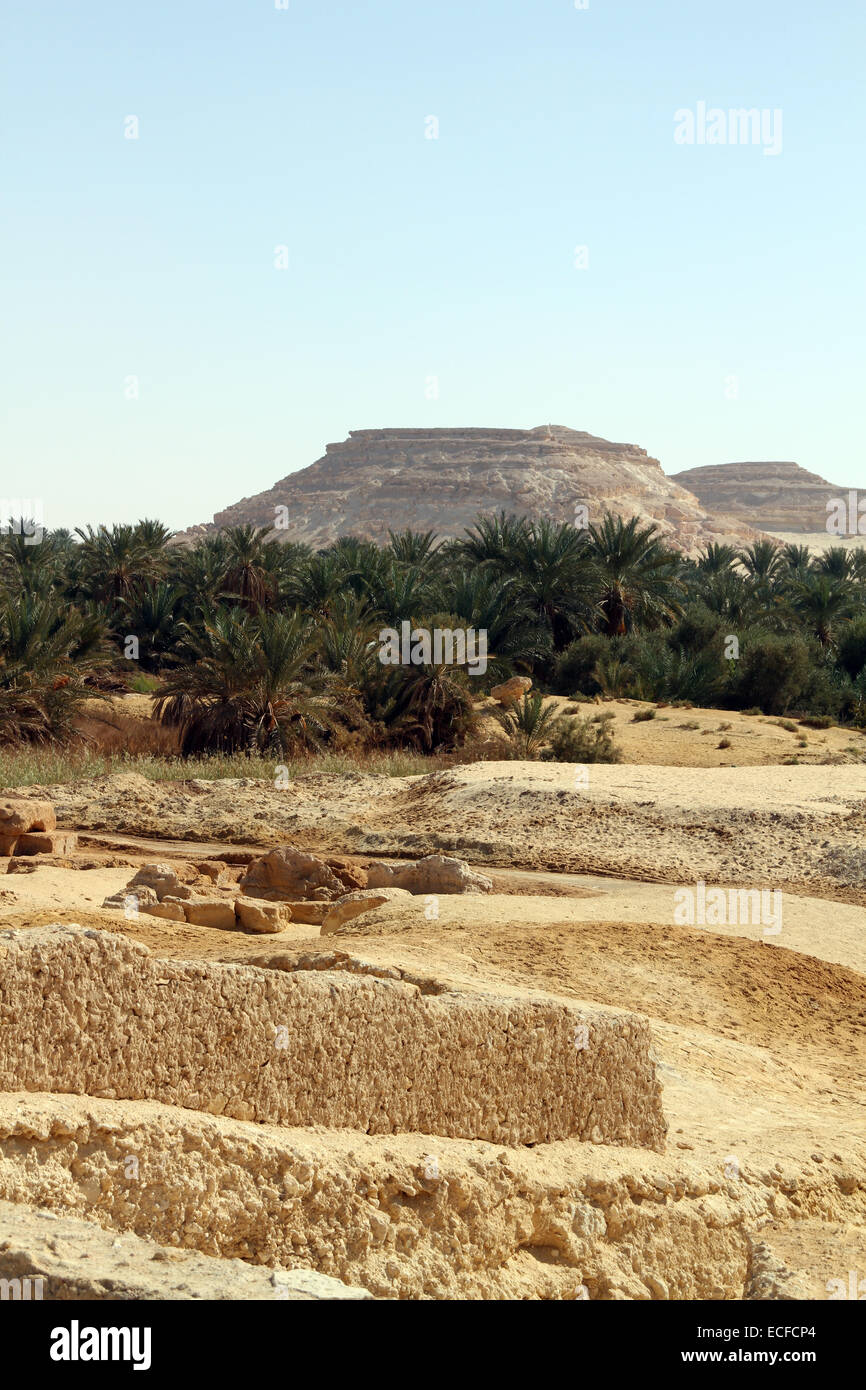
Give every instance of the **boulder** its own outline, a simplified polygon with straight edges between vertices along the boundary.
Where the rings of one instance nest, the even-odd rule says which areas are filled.
[[[322,922],[321,935],[334,934],[347,922],[362,914],[373,910],[389,902],[412,901],[412,894],[403,889],[392,887],[372,888],[368,887],[345,895],[330,906]]]
[[[183,901],[183,909],[186,921],[191,924],[212,927],[233,929],[236,925],[235,909],[231,900],[221,899],[196,899]]]
[[[133,889],[127,887],[106,898],[102,903],[102,907],[124,911],[130,908],[142,910],[157,903],[158,899],[153,888],[142,884]]]
[[[368,888],[384,888],[388,887],[404,889],[413,895],[424,894],[486,893],[492,892],[493,884],[490,878],[474,870],[464,861],[454,857],[431,855],[413,863],[392,866],[381,862],[375,862],[367,867]]]
[[[140,910],[144,914],[164,919],[182,922],[186,921],[186,916],[184,908],[184,903],[180,900],[167,897],[161,902],[154,902],[141,906]]]
[[[328,858],[327,863],[330,868],[343,886],[345,892],[350,892],[367,886],[366,870],[349,860],[340,858]]]
[[[31,831],[18,835],[14,853],[20,855],[43,854],[67,855],[73,853],[77,846],[77,835],[70,831],[36,832]]]
[[[240,883],[241,891],[248,896],[274,901],[317,900],[326,902],[344,895],[346,887],[324,860],[315,855],[288,846],[273,850],[261,858],[252,862]]]
[[[127,886],[128,891],[135,892],[139,886],[149,887],[153,889],[159,902],[167,895],[183,898],[192,897],[192,891],[188,886],[181,884],[174,869],[167,863],[154,863],[142,866],[133,877]]]
[[[292,919],[291,909],[286,904],[246,900],[239,898],[233,904],[238,923],[246,930],[258,933],[277,933],[285,929]]]
[[[216,886],[225,886],[232,880],[227,865],[219,861],[200,861],[195,864],[195,868],[202,877],[206,877]]]
[[[494,687],[490,693],[492,698],[496,700],[504,708],[519,702],[532,686],[532,678],[521,676],[515,676],[503,683]]]
[[[52,804],[46,801],[13,798],[1,798],[0,803],[0,836],[31,831],[40,831],[49,832],[56,829],[56,817]]]
[[[331,907],[331,902],[313,902],[306,901],[282,904],[290,910],[292,922],[306,925],[321,926]]]

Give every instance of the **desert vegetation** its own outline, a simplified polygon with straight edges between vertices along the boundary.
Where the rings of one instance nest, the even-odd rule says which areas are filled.
[[[147,693],[180,755],[262,758],[406,752],[427,755],[474,748],[483,756],[473,699],[512,674],[530,675],[536,692],[663,701],[866,726],[866,550],[833,548],[814,558],[805,547],[760,541],[743,550],[711,543],[694,560],[666,547],[653,526],[608,515],[588,529],[503,515],[481,518],[459,539],[439,541],[433,533],[394,532],[385,546],[347,536],[317,552],[247,524],[222,531],[191,545],[177,544],[158,521],[45,533],[38,545],[13,521],[0,543],[0,745],[69,745],[82,736],[75,720],[85,701],[114,690]],[[483,676],[452,665],[383,666],[378,658],[380,629],[405,622],[428,629],[473,629],[487,633],[489,660]],[[547,709],[531,701],[502,721],[501,738],[516,756],[537,756],[543,744],[560,756],[595,741],[576,728],[555,730]]]

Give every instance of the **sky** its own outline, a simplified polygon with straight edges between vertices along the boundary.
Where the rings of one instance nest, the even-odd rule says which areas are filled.
[[[188,0],[82,0],[74,6],[0,0],[0,498],[40,499],[48,527],[159,519],[181,529],[311,463],[353,428],[564,425],[644,447],[668,471],[738,460],[791,459],[845,487],[866,488],[859,410],[864,372],[864,105],[860,86],[866,27],[863,6],[774,0],[587,0],[365,0]],[[729,109],[766,111],[768,125],[753,143],[730,143]],[[721,111],[688,144],[685,116]]]

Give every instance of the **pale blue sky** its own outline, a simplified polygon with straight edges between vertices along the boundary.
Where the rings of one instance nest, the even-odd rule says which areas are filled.
[[[48,526],[154,517],[184,527],[310,463],[354,427],[449,425],[527,427],[551,421],[641,445],[669,471],[737,459],[793,459],[841,484],[866,488],[860,411],[864,362],[862,6],[785,0],[592,0],[583,12],[570,0],[291,0],[285,12],[268,0],[84,0],[74,6],[3,0],[0,69],[3,336],[1,497],[42,497]],[[782,109],[782,151],[674,143],[674,111],[707,106]],[[289,269],[274,269],[274,247],[289,246]],[[574,246],[589,246],[589,268],[574,269]],[[124,139],[124,119],[138,116],[139,140]],[[439,139],[425,139],[425,118],[438,117]],[[124,399],[128,377],[139,377],[139,399]],[[438,377],[439,399],[427,399],[427,377]]]

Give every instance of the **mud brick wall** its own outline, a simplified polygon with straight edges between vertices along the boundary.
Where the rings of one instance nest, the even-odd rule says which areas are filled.
[[[665,1126],[647,1022],[627,1012],[571,1008],[567,1004],[459,992],[423,993],[415,984],[336,971],[282,972],[247,966],[161,960],[137,942],[91,929],[58,926],[0,933],[0,1090],[54,1091],[118,1099],[153,1100],[194,1110],[285,1126],[318,1125],[377,1133],[413,1132],[518,1145],[574,1137],[595,1142],[661,1148]]]

